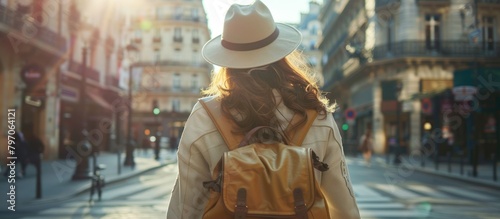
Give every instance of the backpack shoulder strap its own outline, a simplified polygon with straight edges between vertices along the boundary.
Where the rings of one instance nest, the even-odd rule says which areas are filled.
[[[232,133],[233,127],[235,126],[234,122],[222,114],[222,110],[221,107],[220,102],[215,99],[210,100],[206,101],[201,98],[199,101],[208,114],[211,119],[224,140],[230,151],[238,148],[239,143],[243,140],[243,137],[245,136]]]
[[[301,146],[304,139],[317,116],[317,112],[316,110],[308,109],[307,111],[306,109],[307,119],[306,123],[299,127],[295,129],[292,129],[293,125],[298,123],[301,120],[302,116],[298,115],[300,114],[295,113],[286,129],[287,136],[291,137],[290,138],[290,143],[297,146]]]

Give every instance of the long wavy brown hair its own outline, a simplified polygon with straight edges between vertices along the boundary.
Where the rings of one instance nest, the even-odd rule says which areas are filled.
[[[234,131],[238,133],[245,133],[258,126],[266,126],[279,127],[276,116],[276,109],[277,105],[273,90],[279,92],[285,105],[296,113],[303,115],[303,119],[291,128],[296,128],[307,121],[306,109],[313,109],[317,111],[319,115],[325,115],[334,110],[334,105],[330,105],[328,99],[320,92],[315,80],[304,60],[298,52],[294,52],[283,59],[266,66],[249,69],[242,69],[220,68],[212,77],[212,81],[209,87],[202,92],[206,95],[214,95],[221,99],[223,114],[229,117],[238,125],[240,129]],[[235,112],[242,117],[237,119],[232,116]]]

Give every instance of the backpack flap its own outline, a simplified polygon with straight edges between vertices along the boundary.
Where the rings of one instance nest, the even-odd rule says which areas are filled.
[[[297,203],[301,203],[301,207],[305,206],[308,208],[313,205],[315,198],[315,180],[312,163],[312,150],[308,148],[289,146],[281,143],[271,144],[254,143],[250,145],[231,151],[225,153],[223,157],[223,171],[222,194],[224,203],[227,209],[234,213],[240,211],[246,205],[248,215],[271,215],[290,216],[296,214],[296,208]],[[297,189],[302,190],[302,195],[297,195]],[[299,197],[304,200],[296,200]]]

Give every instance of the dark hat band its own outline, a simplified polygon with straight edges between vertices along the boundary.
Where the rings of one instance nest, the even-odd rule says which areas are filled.
[[[248,51],[258,49],[266,46],[270,44],[278,38],[279,34],[279,30],[277,27],[274,32],[272,34],[265,38],[261,40],[255,42],[249,43],[234,43],[227,41],[223,39],[221,40],[221,44],[224,48],[235,51]]]

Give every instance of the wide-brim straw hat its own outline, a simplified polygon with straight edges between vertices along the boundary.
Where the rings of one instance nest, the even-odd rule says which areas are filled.
[[[259,0],[250,5],[242,5],[234,4],[227,10],[222,34],[208,41],[202,48],[202,55],[207,62],[218,66],[239,69],[243,69],[263,66],[277,61],[283,58],[292,52],[300,45],[302,38],[301,33],[295,28],[289,25],[275,22],[267,6]]]

